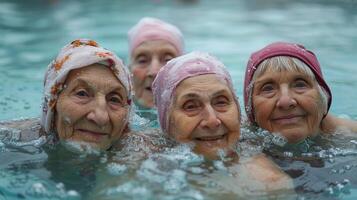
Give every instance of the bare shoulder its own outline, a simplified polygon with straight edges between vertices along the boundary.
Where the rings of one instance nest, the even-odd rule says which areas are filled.
[[[293,183],[291,178],[285,173],[274,163],[263,154],[260,154],[253,157],[245,162],[242,163],[244,169],[249,171],[247,173],[249,177],[261,183],[265,186],[265,190],[269,192],[269,191],[284,190],[292,190],[293,188]]]
[[[321,128],[322,132],[327,133],[333,133],[337,132],[344,133],[357,133],[357,121],[349,119],[340,118],[335,116],[331,114],[328,114],[323,120],[321,124]]]

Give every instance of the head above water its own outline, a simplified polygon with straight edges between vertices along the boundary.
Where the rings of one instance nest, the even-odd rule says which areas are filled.
[[[244,97],[246,113],[250,122],[259,126],[271,132],[278,132],[287,137],[288,141],[295,143],[317,132],[324,116],[326,115],[331,104],[331,92],[323,77],[321,69],[316,57],[312,52],[297,44],[278,42],[271,44],[252,54],[248,63],[245,76]]]
[[[231,78],[228,72],[220,61],[206,53],[194,52],[173,59],[166,64],[159,72],[153,84],[153,90],[155,101],[155,105],[157,106],[160,125],[163,131],[176,141],[185,143],[189,142],[195,145],[194,149],[197,153],[201,153],[210,157],[217,156],[217,149],[232,149],[240,137],[240,118],[239,103],[234,91]]]
[[[41,124],[46,134],[53,134],[61,140],[67,140],[82,141],[92,143],[102,149],[106,149],[110,147],[112,143],[119,138],[127,125],[131,101],[131,90],[130,75],[128,70],[121,61],[114,53],[99,46],[96,41],[85,39],[78,39],[63,47],[57,56],[55,60],[50,63],[45,75],[44,86],[44,94],[43,98]]]
[[[144,42],[149,41],[159,40],[163,40],[168,42],[174,46],[177,52],[181,55],[184,49],[184,44],[183,37],[181,32],[178,28],[173,25],[163,21],[159,19],[148,17],[144,17],[134,26],[128,31],[129,49],[130,55],[132,55],[134,50]]]
[[[130,68],[133,74],[133,83],[135,94],[135,100],[141,107],[150,108],[154,106],[151,86],[153,81],[161,67],[166,64],[167,61],[182,54],[184,47],[183,37],[179,29],[172,25],[158,19],[146,17],[140,20],[134,27],[130,29],[128,33],[130,57]]]

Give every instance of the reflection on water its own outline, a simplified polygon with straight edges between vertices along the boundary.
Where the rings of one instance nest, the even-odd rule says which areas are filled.
[[[150,143],[161,148],[154,150],[146,145],[143,137],[135,136],[127,138],[123,143],[123,148],[117,151],[99,152],[77,143],[63,143],[53,146],[46,145],[40,146],[8,145],[4,140],[0,154],[2,161],[0,165],[0,195],[13,199],[19,198],[34,199],[115,199],[119,198],[134,199],[250,199],[265,199],[269,197],[281,199],[296,199],[296,195],[288,191],[282,191],[277,194],[269,194],[265,193],[252,197],[245,187],[250,180],[238,181],[229,169],[232,165],[229,159],[210,161],[192,152],[190,145],[178,145],[160,136],[161,132],[146,130],[146,134],[151,134]],[[279,136],[271,136],[265,131],[254,131],[244,128],[238,151],[242,161],[263,151],[268,155],[293,179],[298,199],[333,199],[354,196],[357,185],[356,171],[357,141],[356,137],[336,135],[325,137],[310,138],[300,144],[288,147],[281,143]],[[9,133],[9,129],[3,132]]]

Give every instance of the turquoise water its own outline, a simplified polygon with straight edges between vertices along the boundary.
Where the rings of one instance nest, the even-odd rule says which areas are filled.
[[[62,46],[74,39],[84,37],[96,40],[103,46],[114,51],[126,61],[128,61],[126,31],[142,17],[149,16],[161,18],[178,26],[182,31],[185,37],[187,51],[198,50],[210,52],[225,63],[232,75],[238,96],[242,99],[242,88],[245,66],[250,53],[273,41],[281,40],[301,43],[316,53],[322,66],[326,80],[330,84],[333,94],[332,113],[342,117],[357,119],[356,93],[357,79],[356,55],[357,49],[357,1],[353,0],[223,0],[219,1],[209,0],[105,0],[101,1],[91,0],[74,1],[68,0],[1,0],[0,8],[0,120],[39,117],[44,70]],[[138,155],[131,155],[127,152],[112,155],[96,153],[74,154],[65,148],[56,150],[29,146],[18,148],[6,146],[0,143],[0,199],[87,199],[93,197],[125,197],[129,199],[214,199],[221,198],[236,199],[236,194],[228,191],[226,187],[218,187],[214,181],[205,179],[208,172],[222,173],[221,163],[208,163],[198,156],[191,153],[184,147],[143,159]],[[321,154],[324,165],[315,165],[305,161],[281,161],[280,166],[294,176],[300,199],[355,199],[357,195],[355,173],[357,167],[354,140],[347,138],[339,140],[332,139],[333,145],[310,150]],[[166,186],[162,186],[161,182],[167,182]],[[312,156],[303,154],[304,158]],[[157,166],[158,162],[165,164]]]

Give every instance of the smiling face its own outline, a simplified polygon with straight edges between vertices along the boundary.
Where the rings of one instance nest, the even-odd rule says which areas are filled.
[[[254,109],[255,121],[261,127],[271,132],[279,133],[286,137],[289,143],[296,143],[304,139],[309,136],[319,133],[320,124],[326,109],[323,103],[319,87],[315,79],[305,73],[294,70],[273,71],[269,69],[255,79],[252,95],[252,100]]]
[[[153,100],[153,96],[151,87],[152,83],[161,67],[165,65],[166,62],[179,55],[179,53],[175,47],[170,43],[164,40],[153,40],[144,42],[134,49],[131,58],[131,70],[133,74],[133,85],[135,93],[135,97],[137,101],[141,106],[145,107],[150,108],[154,106]]]
[[[228,86],[226,81],[219,78],[216,75],[210,74],[188,78],[181,82],[176,89],[173,99],[173,103],[171,107],[169,121],[169,135],[179,142],[184,143],[192,142],[194,145],[194,151],[211,158],[215,158],[219,149],[225,150],[227,153],[231,153],[240,136],[240,115],[238,106],[235,101],[232,93]]]
[[[126,103],[128,98],[124,87],[108,67],[98,64],[94,64],[78,69],[72,70],[68,75],[65,83],[66,87],[60,94],[56,105],[55,126],[60,140],[81,141],[91,144],[93,147],[105,150],[112,146],[112,144],[118,141],[122,135],[127,124],[127,117],[129,110],[129,105]]]

